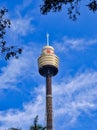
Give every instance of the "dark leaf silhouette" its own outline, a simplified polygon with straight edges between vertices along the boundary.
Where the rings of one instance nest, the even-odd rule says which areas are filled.
[[[38,117],[37,115],[34,119],[33,124],[30,128],[30,130],[46,130],[46,127],[41,126],[43,125],[38,124]]]
[[[6,29],[11,27],[11,21],[3,16],[5,16],[5,14],[9,11],[5,8],[1,8],[3,9],[0,9],[0,48],[1,54],[4,54],[5,55],[5,59],[7,60],[11,57],[19,58],[18,57],[18,55],[22,53],[22,49],[15,46],[7,46],[6,42],[7,43],[5,40],[6,30]]]
[[[67,14],[68,14],[70,19],[75,20],[78,18],[76,17],[80,15],[80,8],[81,4],[79,3],[83,0],[43,0],[43,4],[40,6],[40,10],[42,14],[46,14],[51,11],[56,12],[58,12],[62,10],[63,6],[67,9]],[[97,10],[97,0],[89,0],[89,4],[88,2],[87,6],[89,9],[90,10],[94,12],[96,12]]]
[[[10,128],[7,130],[21,130],[21,128]]]
[[[89,8],[89,10],[93,10],[91,11],[96,12],[97,10],[97,1],[95,0],[94,0],[87,5]]]

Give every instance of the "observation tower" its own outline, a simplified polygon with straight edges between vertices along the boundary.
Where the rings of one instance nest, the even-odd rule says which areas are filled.
[[[53,114],[52,99],[52,76],[55,76],[58,72],[59,59],[58,58],[55,54],[54,52],[54,48],[51,46],[49,46],[49,34],[47,34],[47,45],[43,47],[42,53],[41,54],[39,58],[38,59],[38,67],[40,75],[44,76],[46,79],[46,126],[47,130],[53,130]]]

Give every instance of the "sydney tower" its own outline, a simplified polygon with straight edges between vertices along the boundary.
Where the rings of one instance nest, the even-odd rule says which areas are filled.
[[[52,102],[52,76],[55,76],[58,72],[58,68],[59,60],[57,56],[56,56],[54,52],[54,48],[51,46],[49,46],[49,36],[47,33],[47,46],[44,46],[41,54],[39,58],[38,59],[38,63],[39,71],[40,75],[44,76],[46,79],[46,126],[47,130],[53,130],[53,109],[52,105],[53,107]]]

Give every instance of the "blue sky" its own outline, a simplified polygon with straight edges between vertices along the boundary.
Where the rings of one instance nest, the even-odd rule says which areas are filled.
[[[82,7],[80,8],[81,12],[81,15],[76,22],[69,20],[65,10],[59,13],[50,13],[44,16],[40,14],[40,10],[39,7],[42,1],[43,0],[36,0],[38,1],[30,0],[9,0],[0,0],[0,7],[4,6],[9,9],[9,13],[5,16],[11,19],[11,28],[7,31],[6,40],[9,45],[15,45],[23,48],[23,52],[18,60],[12,58],[8,61],[5,61],[1,55],[0,66],[0,130],[4,130],[11,127],[21,128],[24,130],[29,130],[29,126],[33,124],[33,118],[37,115],[39,115],[39,122],[45,125],[45,79],[39,75],[38,70],[37,59],[41,53],[42,47],[46,45],[46,33],[48,32],[50,35],[50,45],[54,47],[56,53],[60,60],[59,71],[58,75],[53,78],[53,93],[54,123],[54,130],[97,130],[97,13],[94,14],[85,7],[86,3],[81,3]]]

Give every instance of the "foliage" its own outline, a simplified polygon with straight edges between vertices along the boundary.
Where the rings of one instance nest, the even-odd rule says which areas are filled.
[[[34,119],[33,124],[30,128],[30,130],[46,130],[46,127],[42,127],[44,126],[38,124],[38,117],[37,115]]]
[[[67,9],[68,14],[70,19],[75,20],[76,20],[78,15],[80,15],[80,11],[79,6],[80,8],[80,2],[83,0],[43,0],[43,3],[40,8],[42,14],[46,14],[52,10],[54,12],[55,12],[59,11],[57,12],[61,11],[63,6],[65,6]],[[94,12],[96,12],[97,10],[97,0],[89,0],[89,4],[88,2],[87,6],[89,9],[90,10]]]
[[[30,130],[46,130],[46,127],[41,126],[43,125],[38,124],[38,117],[37,115],[34,119],[33,124],[34,125],[30,126]],[[10,127],[12,128],[6,129],[9,130],[23,130],[20,128]]]
[[[96,0],[92,0],[87,6],[88,6],[90,11],[91,9],[94,13],[95,12],[97,11],[97,1]]]
[[[6,33],[6,29],[9,28],[10,28],[11,24],[10,20],[4,17],[5,15],[8,11],[6,8],[2,8],[1,10],[0,8],[0,48],[1,54],[4,53],[5,55],[5,59],[7,60],[11,57],[13,57],[18,58],[18,54],[21,54],[22,53],[22,49],[20,48],[18,48],[14,46],[9,46],[9,48],[6,44],[6,42],[4,38],[5,38]]]
[[[21,127],[20,129],[16,128],[10,128],[7,130],[21,130]]]

